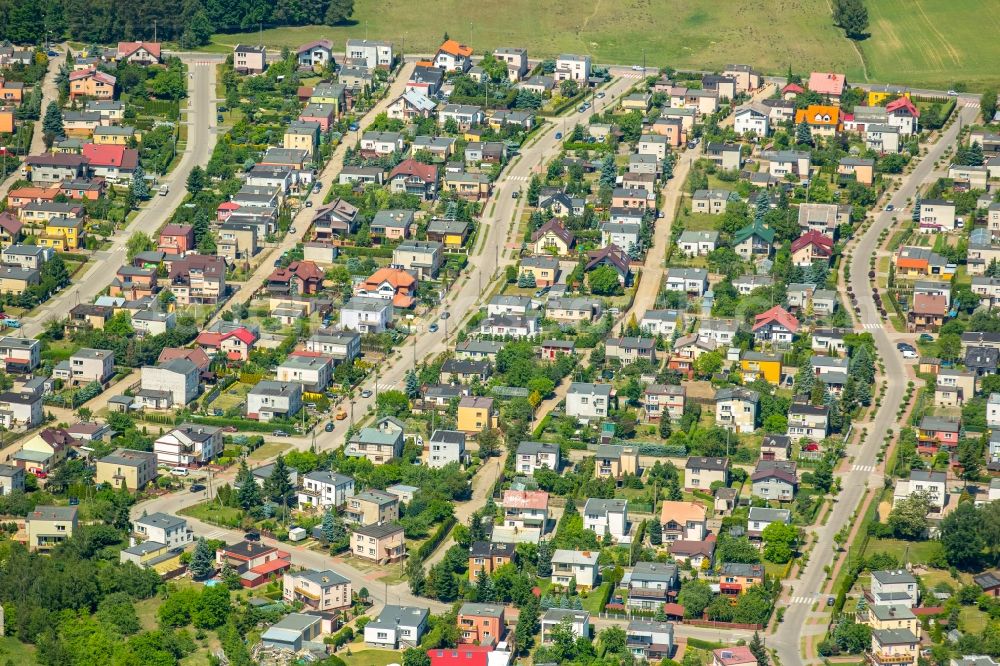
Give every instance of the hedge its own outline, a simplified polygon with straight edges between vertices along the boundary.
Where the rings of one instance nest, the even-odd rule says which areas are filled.
[[[725,647],[723,643],[708,641],[691,637],[688,637],[687,642],[688,646],[705,650],[713,650]]]
[[[655,444],[640,444],[639,449],[640,455],[674,457],[685,457],[687,454],[686,446],[682,444],[663,445]]]
[[[368,247],[346,246],[340,246],[339,253],[349,257],[354,256],[363,256],[381,258],[391,258],[393,255],[393,248],[385,247]]]
[[[452,528],[458,523],[453,515],[445,519],[431,537],[420,546],[417,552],[418,559],[425,560],[442,543],[449,533]]]

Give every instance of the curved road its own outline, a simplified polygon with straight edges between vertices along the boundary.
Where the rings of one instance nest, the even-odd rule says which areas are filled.
[[[793,603],[787,606],[784,619],[769,642],[777,651],[782,666],[795,666],[805,663],[802,654],[802,640],[825,630],[825,619],[819,624],[808,622],[811,616],[826,618],[825,614],[811,612],[812,605],[821,599],[820,593],[826,581],[825,567],[832,565],[836,553],[833,536],[850,522],[852,514],[863,498],[869,486],[880,487],[882,475],[858,468],[878,469],[877,455],[887,430],[896,426],[896,412],[905,391],[907,369],[886,328],[892,325],[882,320],[875,305],[868,276],[870,259],[877,251],[881,232],[891,226],[895,217],[934,171],[934,164],[946,149],[954,145],[959,129],[959,123],[953,123],[911,173],[904,177],[900,187],[886,203],[894,203],[895,212],[877,212],[873,223],[855,245],[849,279],[860,306],[860,322],[863,327],[875,325],[880,328],[863,329],[873,335],[879,357],[884,361],[888,386],[881,406],[868,426],[867,440],[862,447],[854,446],[847,451],[855,460],[850,471],[841,475],[842,490],[835,501],[829,521],[817,530],[817,539],[810,553],[808,564],[798,580],[791,582]],[[977,107],[960,106],[962,125],[966,126],[976,118]]]
[[[64,318],[71,308],[79,303],[89,303],[108,286],[118,269],[126,260],[126,243],[133,234],[139,232],[152,235],[163,225],[186,196],[186,177],[196,165],[204,166],[208,162],[217,139],[215,90],[216,80],[216,58],[201,55],[181,58],[187,63],[190,74],[188,82],[188,105],[182,122],[187,128],[187,145],[180,161],[171,173],[161,179],[159,183],[169,185],[169,194],[160,197],[155,193],[126,228],[116,233],[109,249],[94,252],[82,275],[74,276],[73,284],[36,309],[32,315],[23,319],[18,335],[34,337],[40,334],[49,321]]]

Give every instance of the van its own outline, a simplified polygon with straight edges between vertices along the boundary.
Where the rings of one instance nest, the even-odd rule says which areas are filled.
[[[184,467],[174,467],[170,469],[170,474],[176,476],[189,476],[189,470]]]
[[[165,196],[168,194],[169,190],[169,186],[167,185],[162,185],[159,189],[159,196]]]

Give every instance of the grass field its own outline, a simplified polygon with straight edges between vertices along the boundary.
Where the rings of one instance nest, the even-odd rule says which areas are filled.
[[[989,35],[995,31],[988,26],[1000,27],[996,3],[973,0],[880,0],[867,3],[872,37],[861,44],[871,78],[881,81],[927,83],[943,87],[965,82],[972,90],[984,83],[997,83],[998,45]]]
[[[15,638],[7,636],[8,637],[0,637],[0,660],[4,663],[9,661],[20,666],[32,666],[38,664],[35,654],[36,650],[34,646],[21,643]]]
[[[1000,45],[993,37],[1000,24],[996,1],[958,0],[880,0],[868,3],[871,37],[859,44],[863,57],[832,23],[828,0],[749,0],[745,2],[706,0],[662,0],[654,5],[645,0],[627,0],[617,3],[595,0],[556,0],[543,6],[528,0],[468,2],[439,0],[432,11],[416,12],[404,0],[358,0],[352,25],[279,28],[263,31],[263,41],[271,47],[295,47],[313,39],[330,38],[341,50],[346,37],[391,40],[406,53],[432,53],[445,34],[471,45],[480,53],[498,46],[527,46],[532,57],[555,56],[562,52],[589,53],[597,63],[641,64],[644,51],[647,65],[714,70],[730,62],[749,63],[770,74],[785,74],[790,62],[799,73],[814,70],[847,72],[850,81],[864,81],[866,67],[870,80],[942,89],[963,83],[974,90],[986,83],[1000,84]],[[217,35],[207,50],[227,52],[237,43],[259,43],[261,34],[254,32]]]
[[[866,551],[866,556],[881,552],[888,553],[895,556],[901,563],[920,564],[926,564],[934,559],[942,551],[942,544],[938,541],[911,542],[892,539],[873,539],[869,541]]]
[[[479,52],[499,46],[527,46],[530,57],[555,56],[562,52],[591,54],[597,63],[641,64],[645,49],[647,65],[706,68],[721,67],[730,62],[746,62],[771,72],[785,72],[791,62],[798,68],[819,67],[861,75],[861,61],[833,24],[826,0],[751,0],[741,3],[710,0],[665,0],[652,4],[645,0],[604,1],[600,0],[557,0],[543,5],[527,0],[491,1],[469,3],[458,0],[438,0],[431,11],[416,11],[405,0],[361,0],[355,3],[354,25],[341,27],[302,27],[265,30],[263,39],[266,45],[295,47],[312,39],[329,38],[341,49],[347,37],[391,40],[406,53],[430,53],[438,47],[446,31],[453,38],[470,44]],[[215,36],[215,45],[230,46],[240,43],[259,43],[260,34],[253,32]]]

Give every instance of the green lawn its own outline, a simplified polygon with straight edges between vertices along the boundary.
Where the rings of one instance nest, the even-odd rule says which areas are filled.
[[[400,651],[395,651],[372,649],[365,649],[349,655],[342,653],[338,654],[348,666],[386,666],[389,664],[402,662],[402,655]]]
[[[6,636],[0,638],[0,662],[6,663],[9,661],[20,666],[34,666],[38,664],[35,654],[37,649],[34,646],[25,644],[12,637]]]
[[[979,634],[984,628],[987,621],[987,615],[976,606],[963,606],[960,611],[960,626],[965,633],[972,633]]]
[[[689,213],[683,217],[684,230],[695,231],[714,231],[722,216],[703,213]]]
[[[942,550],[941,542],[935,541],[912,542],[892,539],[870,539],[866,551],[866,557],[882,551],[893,555],[902,563],[925,564],[934,559]]]
[[[995,11],[984,11],[984,4],[976,0],[881,0],[868,4],[871,37],[860,44],[869,66],[870,78],[881,81],[928,84],[941,88],[951,87],[955,83],[964,82],[975,88],[987,82],[996,83],[998,46],[989,29],[983,30],[973,28],[984,20],[999,25]]]
[[[739,6],[707,0],[664,0],[652,8],[641,2],[610,3],[599,0],[556,0],[541,9],[537,3],[525,0],[489,4],[489,19],[485,21],[482,6],[453,0],[440,0],[431,12],[415,12],[405,0],[388,0],[378,3],[369,0],[355,3],[352,25],[335,27],[319,26],[281,28],[263,31],[263,40],[268,46],[293,48],[313,39],[327,38],[342,46],[346,38],[390,39],[405,53],[432,53],[441,43],[444,33],[473,46],[478,54],[499,46],[526,46],[531,57],[553,57],[563,52],[592,54],[595,63],[641,64],[645,52],[647,66],[720,68],[729,63],[750,63],[773,73],[785,73],[790,62],[808,73],[810,67],[830,68],[858,75],[861,70],[860,59],[833,24],[825,0],[790,3],[780,0],[752,0]],[[214,46],[260,42],[259,32],[215,35]]]
[[[214,502],[204,502],[182,509],[179,513],[190,516],[201,521],[217,524],[235,524],[240,518],[242,514],[241,510],[236,508],[220,506]]]
[[[600,610],[599,605],[605,591],[609,585],[609,583],[605,582],[599,585],[599,587],[589,593],[586,599],[582,599],[582,603],[584,610],[588,611],[592,615],[596,615]]]

